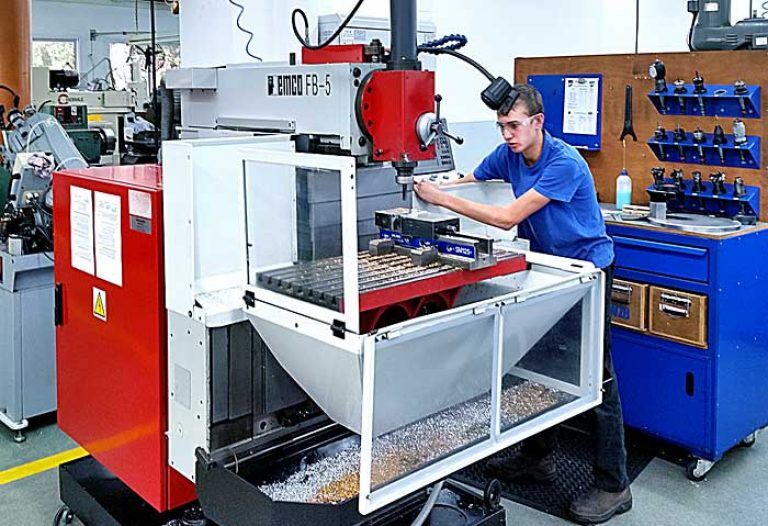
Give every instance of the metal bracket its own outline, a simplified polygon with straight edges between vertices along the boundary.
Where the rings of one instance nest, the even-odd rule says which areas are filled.
[[[244,297],[243,295],[243,299],[247,307],[253,308],[255,305],[255,296],[253,292],[251,291],[246,291]]]
[[[345,322],[338,320],[334,320],[331,326],[331,330],[333,335],[341,339],[345,339],[346,333],[346,326]]]

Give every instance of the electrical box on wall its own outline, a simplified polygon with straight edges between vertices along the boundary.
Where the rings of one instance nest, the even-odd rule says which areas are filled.
[[[546,117],[545,128],[552,136],[557,137],[577,148],[592,151],[599,151],[601,147],[602,113],[602,74],[563,74],[561,75],[532,75],[528,77],[527,82],[537,88],[542,95]]]

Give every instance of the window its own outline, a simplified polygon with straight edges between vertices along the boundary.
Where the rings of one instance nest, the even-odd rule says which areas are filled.
[[[146,64],[146,53],[149,48],[149,45],[135,44],[113,43],[110,47],[110,57],[113,69],[116,89],[124,89],[128,83],[140,81],[149,85],[149,74]],[[180,44],[157,44],[158,51],[156,60],[158,84],[166,70],[180,67]]]
[[[47,67],[51,69],[77,69],[77,40],[33,40],[33,67]]]

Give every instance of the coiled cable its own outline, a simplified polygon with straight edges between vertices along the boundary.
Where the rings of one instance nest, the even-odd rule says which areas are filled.
[[[255,37],[254,33],[242,26],[241,22],[241,18],[245,11],[245,7],[241,4],[238,3],[233,0],[228,0],[230,4],[236,6],[240,11],[237,17],[236,21],[236,25],[238,29],[249,36],[248,42],[246,43],[245,50],[246,54],[260,62],[264,60],[260,57],[253,54],[250,50],[250,45]]]
[[[324,42],[317,45],[312,45],[309,41],[309,22],[305,12],[299,8],[293,10],[291,17],[292,27],[295,36],[304,47],[313,50],[318,50],[323,48],[332,43],[347,26],[360,8],[365,0],[359,0],[344,21],[339,26],[333,34]],[[296,15],[300,15],[303,19],[305,36],[302,37],[296,25]]]

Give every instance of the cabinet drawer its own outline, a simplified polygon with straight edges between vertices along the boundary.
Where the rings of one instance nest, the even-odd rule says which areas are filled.
[[[614,236],[616,263],[619,267],[703,282],[708,282],[709,266],[708,249],[654,241],[644,239],[619,236]]]
[[[611,294],[611,307],[612,323],[618,326],[643,332],[647,331],[647,311],[648,293],[649,285],[637,283],[629,281],[614,279]]]
[[[707,296],[650,286],[649,329],[652,334],[689,345],[703,348],[707,348]]]

